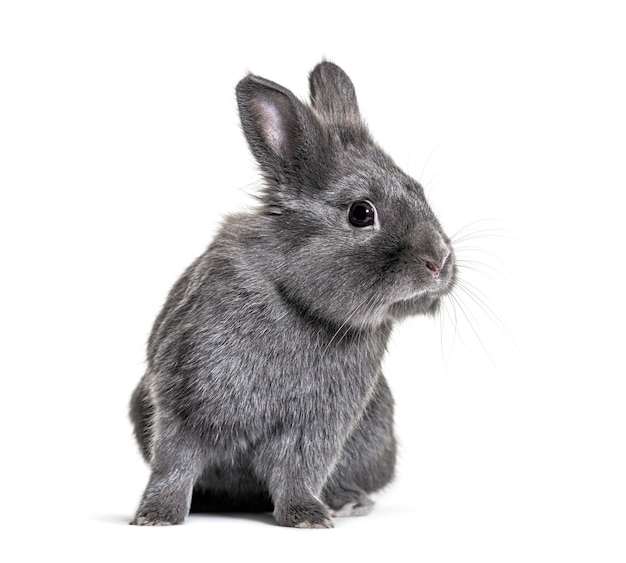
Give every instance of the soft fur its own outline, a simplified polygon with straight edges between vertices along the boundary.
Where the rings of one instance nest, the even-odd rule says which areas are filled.
[[[140,448],[151,468],[151,476],[133,523],[146,526],[181,523],[190,510],[272,510],[279,525],[297,527],[332,527],[331,516],[367,514],[373,504],[367,494],[387,486],[394,474],[396,447],[393,430],[393,400],[380,366],[394,322],[408,315],[436,312],[440,297],[452,287],[455,274],[452,246],[426,202],[422,186],[402,172],[374,142],[360,117],[354,87],[347,75],[334,63],[322,62],[310,73],[311,105],[304,104],[282,86],[250,74],[236,86],[242,128],[265,179],[262,203],[255,212],[229,217],[206,252],[193,263],[173,288],[153,328],[148,347],[148,369],[131,398],[131,416]],[[368,201],[376,208],[376,221],[367,227],[356,227],[348,220],[352,203]]]

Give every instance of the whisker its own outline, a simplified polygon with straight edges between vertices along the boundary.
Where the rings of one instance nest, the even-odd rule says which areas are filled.
[[[491,218],[486,218],[482,219],[479,219],[471,222],[466,225],[453,234],[450,238],[452,241],[456,240],[458,236],[462,233],[466,231],[475,225],[480,224],[478,223],[493,222],[500,223],[501,221]]]
[[[325,355],[329,348],[332,344],[337,336],[341,333],[342,329],[348,325],[349,321],[353,318],[366,303],[370,304],[377,295],[373,294],[369,297],[364,299],[348,316],[340,326],[335,332],[330,340],[326,345],[323,351],[322,350],[322,355]],[[351,326],[347,326],[346,330],[339,340],[338,343],[342,340],[349,331]]]
[[[482,240],[491,240],[499,242],[520,242],[519,238],[509,233],[514,233],[514,231],[501,229],[484,229],[476,231],[470,232],[461,236],[457,236],[451,239],[451,240],[455,245],[466,241],[475,239]]]
[[[468,271],[475,272],[498,284],[502,287],[512,296],[514,296],[514,292],[507,277],[496,268],[488,263],[471,260],[456,259],[455,263],[460,271]],[[459,276],[463,279],[467,279],[467,276]]]
[[[457,338],[462,341],[462,340],[458,331],[458,321],[455,304],[449,295],[444,295],[442,300],[444,307],[445,312],[447,316],[452,324],[453,328],[453,332],[452,341],[448,354],[448,361],[449,363]],[[449,311],[448,304],[452,309],[453,314],[451,315]],[[442,338],[443,340],[443,333]]]
[[[494,266],[486,262],[456,256],[455,260],[455,264],[465,269],[469,269],[475,271],[491,276],[491,274],[489,274],[482,269],[484,267],[488,268],[497,274],[504,278],[503,274]]]
[[[446,368],[446,370],[448,366],[448,362],[445,354],[444,345],[444,315],[441,311],[438,316],[439,318],[439,326],[440,346],[442,358]],[[442,307],[445,312],[447,303],[442,299]]]
[[[449,168],[442,170],[433,176],[428,182],[423,185],[424,189],[428,191],[429,195],[433,190],[436,184],[433,183],[435,179],[445,173],[458,170],[458,168]]]
[[[474,335],[478,341],[486,355],[495,369],[499,372],[501,372],[492,357],[475,327],[470,318],[470,315],[475,323],[477,320],[471,311],[466,311],[458,297],[452,293],[448,294],[452,300],[456,303],[471,329]]]
[[[421,174],[418,177],[418,181],[421,183],[429,162],[436,152],[446,140],[447,139],[444,139],[439,142],[431,152],[427,158],[422,170]]]
[[[367,309],[370,305],[372,305],[374,301],[377,296],[374,293],[367,302],[364,308],[365,312]],[[337,345],[343,340],[348,333],[351,327],[347,327],[337,342]],[[359,334],[360,336],[360,331]]]
[[[450,239],[454,247],[456,256],[455,261],[458,275],[455,281],[455,289],[448,297],[451,305],[460,317],[462,325],[466,323],[494,368],[501,373],[487,344],[486,333],[478,330],[485,317],[497,327],[501,335],[519,351],[516,341],[495,304],[490,293],[481,287],[485,281],[497,283],[514,297],[515,292],[510,283],[511,272],[501,252],[493,252],[494,244],[508,245],[521,242],[521,235],[498,219],[484,218],[469,223],[457,231]],[[463,341],[461,335],[459,330],[459,339]]]
[[[519,350],[514,338],[502,320],[499,314],[494,310],[495,306],[487,296],[479,289],[474,286],[470,283],[465,281],[459,281],[458,286],[459,290],[463,291],[494,323],[503,333],[509,340],[514,347]],[[481,294],[482,298],[471,291],[472,289],[476,292]]]
[[[455,251],[458,253],[477,252],[488,256],[493,259],[501,265],[504,269],[508,270],[508,267],[504,261],[498,256],[489,250],[481,247],[475,246],[464,246],[460,247],[455,247]]]

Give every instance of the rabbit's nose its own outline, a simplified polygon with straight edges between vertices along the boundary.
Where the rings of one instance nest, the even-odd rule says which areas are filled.
[[[446,248],[442,248],[441,254],[436,258],[433,256],[427,256],[422,259],[426,267],[434,277],[437,277],[444,266],[451,252]]]
[[[439,274],[439,270],[440,270],[436,265],[431,262],[427,260],[425,263],[426,266],[433,276],[437,277]]]

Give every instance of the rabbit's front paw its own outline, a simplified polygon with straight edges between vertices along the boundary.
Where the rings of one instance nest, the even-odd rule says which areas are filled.
[[[282,506],[276,507],[274,514],[279,525],[283,526],[301,528],[333,528],[334,526],[327,508],[323,504],[313,499],[300,500],[289,502]]]
[[[144,526],[168,526],[182,523],[184,521],[185,515],[182,510],[169,510],[162,507],[153,507],[149,508],[140,507],[135,517],[130,523],[131,525]]]
[[[168,520],[164,517],[158,516],[137,515],[134,519],[130,521],[130,525],[143,526],[166,526],[174,524]]]

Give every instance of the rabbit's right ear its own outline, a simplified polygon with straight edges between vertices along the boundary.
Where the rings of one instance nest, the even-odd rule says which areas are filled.
[[[243,130],[251,150],[264,172],[272,177],[280,183],[287,182],[302,173],[304,168],[315,159],[313,153],[317,144],[316,139],[320,134],[319,126],[309,110],[288,90],[273,82],[254,75],[248,75],[238,83],[236,90],[237,100]]]
[[[360,115],[354,86],[348,75],[337,65],[328,61],[322,61],[311,72],[309,78],[311,105],[318,111],[334,122],[351,121],[360,121]]]

